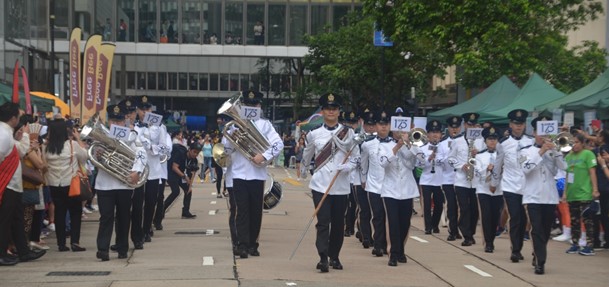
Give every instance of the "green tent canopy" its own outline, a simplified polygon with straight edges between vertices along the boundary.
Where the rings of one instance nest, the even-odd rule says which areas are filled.
[[[490,121],[499,124],[503,124],[508,123],[507,115],[511,110],[518,109],[523,109],[530,112],[534,110],[536,106],[538,106],[565,97],[566,95],[549,84],[540,76],[536,73],[533,73],[527,82],[516,96],[513,102],[496,110],[481,113],[480,121]]]
[[[181,129],[181,125],[177,124],[175,121],[170,119],[171,120],[167,120],[167,121],[165,124],[166,127],[168,132],[170,132],[170,133],[179,131]]]
[[[428,120],[442,120],[450,116],[460,116],[464,113],[471,112],[475,112],[479,113],[487,111],[493,111],[506,106],[512,102],[515,97],[519,92],[519,88],[510,81],[506,76],[502,76],[481,93],[462,103],[452,107],[433,112],[428,115]]]
[[[31,103],[33,108],[35,105],[38,112],[51,112],[55,104],[54,100],[50,99],[46,99],[38,97],[31,95]],[[8,102],[12,101],[12,88],[7,85],[0,83],[0,105]],[[21,108],[25,110],[25,97],[24,93],[20,90],[20,104]]]
[[[542,111],[551,111],[558,108],[565,108],[568,110],[579,110],[578,105],[586,106],[587,105],[591,108],[598,108],[594,105],[590,106],[588,99],[592,102],[598,102],[601,98],[605,98],[609,97],[609,68],[602,73],[602,74],[589,84],[574,92],[568,95],[567,96],[551,102],[537,106],[535,110]],[[573,104],[572,108],[566,108],[566,106]]]
[[[586,98],[568,103],[563,106],[565,110],[570,111],[579,111],[593,109],[601,109],[609,107],[609,89],[605,89]]]

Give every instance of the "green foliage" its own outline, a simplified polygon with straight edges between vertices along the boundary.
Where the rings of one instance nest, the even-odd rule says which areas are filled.
[[[435,1],[421,0],[395,1],[392,7],[387,6],[385,0],[364,0],[364,11],[372,16],[383,30],[395,41],[409,43],[423,39],[428,41],[438,55],[442,55],[442,61],[437,62],[439,67],[456,65],[462,68],[458,80],[465,87],[484,87],[506,74],[519,83],[524,83],[532,72],[537,72],[563,91],[567,92],[580,87],[599,74],[606,67],[605,52],[594,43],[585,43],[581,46],[568,49],[565,35],[568,31],[573,30],[602,13],[602,6],[599,1],[587,0],[556,0],[552,1],[540,0],[470,0],[466,1],[440,0]]]

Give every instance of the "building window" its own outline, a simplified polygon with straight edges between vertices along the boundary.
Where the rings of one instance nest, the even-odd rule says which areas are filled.
[[[179,73],[179,90],[188,90],[188,74],[186,73]]]
[[[178,7],[177,0],[164,0],[160,1],[161,13],[160,39],[160,43],[179,43],[178,38],[179,38],[178,31],[177,23],[178,17]]]
[[[303,37],[306,33],[307,25],[307,9],[306,5],[290,5],[290,40],[289,45],[303,45]]]
[[[221,26],[221,19],[223,11],[221,1],[215,0],[205,0],[203,6],[203,16],[204,24],[203,28],[204,34],[204,44],[221,44],[220,40],[222,35]],[[216,43],[212,43],[212,36],[215,36],[215,39],[217,39]]]
[[[167,90],[167,73],[163,72],[159,72],[158,75],[158,90]]]
[[[195,91],[198,90],[198,79],[199,75],[196,73],[190,73],[189,76],[189,88],[191,91]]]
[[[239,75],[237,74],[231,74],[229,77],[229,90],[232,91],[239,91]]]
[[[135,72],[127,72],[127,89],[132,89],[132,90],[136,89],[136,77]]]
[[[138,82],[137,87],[138,90],[141,90],[146,89],[146,73],[142,72],[138,72],[137,75]]]
[[[340,27],[347,25],[347,16],[350,10],[350,5],[336,5],[334,6],[333,7],[333,30],[337,32]]]
[[[152,43],[157,42],[157,16],[156,18],[157,13],[156,0],[140,0],[139,3],[139,35],[139,42],[150,42]]]
[[[148,90],[155,90],[157,89],[156,84],[156,73],[152,72],[149,72],[148,75],[147,84],[148,82]]]
[[[209,79],[208,74],[199,74],[199,89],[205,91],[207,91],[209,88]]]
[[[115,84],[115,89],[120,89],[121,83],[121,72],[119,71],[115,71],[115,76],[113,80]]]
[[[316,35],[325,32],[324,27],[330,24],[328,20],[328,14],[329,6],[320,4],[311,4],[311,35]]]
[[[286,5],[269,5],[268,10],[268,24],[265,28],[267,34],[268,40],[268,45],[286,45],[285,37],[286,33]]]
[[[247,3],[247,25],[246,34],[247,38],[245,43],[249,45],[263,45],[264,43],[265,26],[264,23],[264,3]]]
[[[225,34],[223,38],[223,43],[227,45],[241,44],[243,32],[243,1],[236,2],[227,2],[225,12]]]
[[[171,90],[177,90],[178,88],[178,80],[177,73],[168,73],[169,87],[168,89]]]
[[[134,41],[135,18],[135,13],[134,0],[118,0],[118,13],[115,27],[117,31],[117,41],[121,42],[125,42]]]
[[[97,1],[95,8],[95,32],[103,36],[102,37],[103,41],[115,41],[117,26],[113,22],[112,18],[113,4],[114,1]]]
[[[210,74],[210,91],[218,91],[218,74]]]
[[[197,0],[184,0],[183,2],[182,19],[181,30],[182,39],[182,43],[189,43],[202,44],[203,38],[201,35],[201,1]]]
[[[240,77],[240,91],[246,91],[248,90],[250,86],[249,79],[249,75],[247,74],[241,74]]]
[[[229,91],[228,86],[229,86],[228,83],[229,75],[227,74],[220,74],[220,91]]]

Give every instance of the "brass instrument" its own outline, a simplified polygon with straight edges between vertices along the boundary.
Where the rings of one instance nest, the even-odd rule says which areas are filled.
[[[139,177],[139,181],[135,183],[130,183],[129,178],[132,172],[131,169],[136,158],[136,153],[126,144],[122,141],[110,138],[108,129],[102,124],[98,117],[94,117],[82,129],[80,133],[80,138],[84,140],[89,139],[94,140],[88,150],[88,158],[94,166],[105,171],[123,183],[131,188],[136,188],[141,186],[147,181],[149,170],[147,165]]]
[[[475,157],[473,157],[474,143],[475,140],[471,139],[473,140],[467,140],[468,142],[468,157],[467,164],[468,166],[466,170],[466,177],[467,181],[471,182],[473,180],[474,176],[476,161]]]
[[[420,147],[428,143],[429,142],[426,131],[424,129],[420,128],[414,128],[410,130],[408,134],[409,136],[410,143],[415,146]]]
[[[219,166],[224,168],[228,166],[230,162],[230,157],[226,153],[224,145],[222,143],[218,143],[213,146],[212,151],[212,156],[214,160]]]
[[[222,114],[230,117],[234,119],[226,123],[223,134],[232,145],[255,165],[258,166],[265,166],[273,161],[272,159],[266,160],[259,164],[254,163],[253,158],[258,154],[262,154],[270,147],[270,143],[268,141],[261,133],[251,120],[244,120],[240,118],[241,100],[242,95],[239,94],[226,101],[219,109],[217,114]]]
[[[568,132],[562,132],[554,137],[552,141],[556,146],[557,151],[565,153],[571,151],[571,150],[573,146],[573,136]]]

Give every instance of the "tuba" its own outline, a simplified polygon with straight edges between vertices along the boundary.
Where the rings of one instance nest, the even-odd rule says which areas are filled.
[[[220,108],[217,113],[231,117],[233,119],[225,125],[223,136],[240,152],[253,163],[258,166],[265,166],[270,163],[272,159],[264,161],[264,162],[258,165],[253,162],[253,158],[258,154],[262,154],[270,147],[270,143],[268,141],[261,133],[251,120],[245,120],[240,117],[241,103],[241,94],[239,94],[226,101]],[[232,130],[232,134],[228,132]]]
[[[123,183],[131,188],[136,188],[142,186],[147,180],[149,170],[147,165],[136,183],[131,183],[128,179],[132,172],[131,168],[136,158],[135,152],[127,145],[123,142],[109,137],[109,132],[98,118],[92,118],[82,129],[79,137],[83,140],[89,139],[93,141],[88,150],[88,158],[94,166],[105,171]]]
[[[415,146],[420,147],[428,143],[428,139],[427,134],[425,130],[421,128],[414,128],[409,131],[409,139],[411,144]]]
[[[565,153],[571,151],[571,150],[573,146],[573,136],[568,132],[563,132],[557,135],[556,135],[552,141],[556,146],[557,151]]]
[[[214,160],[219,166],[223,168],[227,167],[230,163],[230,158],[226,152],[223,144],[221,143],[215,143],[212,149],[212,156]]]

